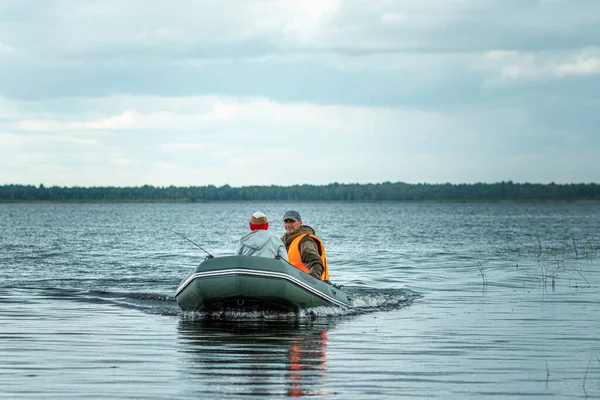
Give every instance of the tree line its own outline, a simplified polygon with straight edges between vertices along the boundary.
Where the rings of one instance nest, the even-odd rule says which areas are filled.
[[[37,201],[60,202],[198,202],[221,201],[411,201],[571,201],[600,200],[600,185],[595,183],[549,184],[503,182],[494,183],[454,184],[429,184],[425,183],[411,184],[400,182],[387,182],[371,184],[346,184],[334,183],[325,185],[257,186],[232,187],[228,185],[217,187],[213,185],[181,187],[172,186],[162,187],[147,185],[136,187],[51,187],[28,185],[0,185],[0,202],[32,202]]]

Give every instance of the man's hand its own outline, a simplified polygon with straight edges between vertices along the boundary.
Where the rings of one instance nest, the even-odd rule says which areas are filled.
[[[319,264],[315,264],[310,268],[309,273],[312,276],[318,279],[321,279],[321,277],[323,270],[323,266]]]

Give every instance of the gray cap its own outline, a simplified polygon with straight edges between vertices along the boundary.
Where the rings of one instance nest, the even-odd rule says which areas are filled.
[[[290,219],[296,221],[301,221],[301,217],[299,213],[297,211],[293,210],[289,210],[287,211],[286,211],[283,217],[283,220]]]

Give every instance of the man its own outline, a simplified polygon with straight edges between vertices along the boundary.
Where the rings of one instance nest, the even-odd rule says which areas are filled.
[[[303,224],[300,214],[294,210],[290,210],[285,212],[283,217],[285,233],[281,239],[288,251],[289,262],[297,268],[309,274],[315,278],[328,281],[329,277],[326,258],[325,248],[321,240],[315,235],[315,231],[309,226]]]
[[[258,210],[251,217],[249,223],[251,232],[243,236],[240,240],[238,249],[236,252],[237,255],[244,255],[259,256],[273,258],[279,256],[288,262],[288,255],[285,247],[282,241],[276,236],[268,233],[268,223],[266,215]]]

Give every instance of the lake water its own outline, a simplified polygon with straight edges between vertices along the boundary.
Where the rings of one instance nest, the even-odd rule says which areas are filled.
[[[600,204],[535,203],[460,204],[350,203],[212,203],[204,204],[0,204],[0,397],[14,399],[134,399],[269,398],[302,397],[351,399],[578,399],[600,398]],[[179,282],[206,256],[200,249],[164,228],[180,232],[216,256],[233,253],[238,238],[247,232],[249,215],[258,209],[268,214],[272,232],[283,234],[281,217],[287,208],[295,208],[326,242],[332,282],[342,285],[353,298],[356,308],[345,312],[334,309],[315,309],[316,315],[231,314],[224,316],[180,312],[173,296]]]

